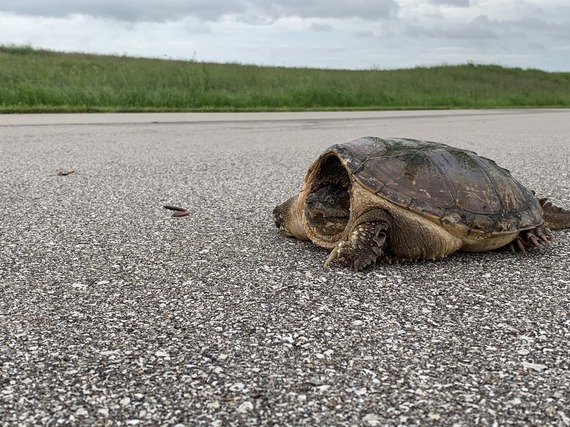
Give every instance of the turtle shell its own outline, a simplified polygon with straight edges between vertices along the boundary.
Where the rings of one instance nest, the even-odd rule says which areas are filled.
[[[333,146],[323,155],[335,154],[359,183],[372,192],[400,206],[437,221],[448,228],[466,228],[467,234],[474,232],[485,234],[507,233],[534,228],[542,223],[542,208],[532,193],[510,175],[509,171],[500,167],[492,160],[479,156],[474,152],[453,147],[440,143],[400,138],[386,139],[368,137]]]

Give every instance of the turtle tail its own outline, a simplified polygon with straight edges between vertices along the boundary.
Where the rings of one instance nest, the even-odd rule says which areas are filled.
[[[538,200],[543,210],[543,217],[544,221],[548,227],[552,230],[563,229],[570,228],[570,210],[565,209],[557,206],[553,204],[546,198],[542,198]]]

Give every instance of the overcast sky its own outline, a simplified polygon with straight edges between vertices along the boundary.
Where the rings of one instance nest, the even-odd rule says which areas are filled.
[[[130,0],[0,0],[0,44],[24,44],[56,50],[224,62],[235,62],[264,65],[360,69],[386,69],[429,65],[465,63],[469,61],[557,71],[570,71],[570,0]]]

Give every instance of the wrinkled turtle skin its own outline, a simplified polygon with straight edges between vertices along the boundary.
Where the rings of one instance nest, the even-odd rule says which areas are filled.
[[[441,259],[458,250],[477,252],[488,251],[507,246],[524,252],[527,247],[541,248],[552,239],[551,229],[570,228],[570,211],[555,206],[544,199],[538,199],[506,170],[492,161],[469,151],[434,142],[400,138],[386,139],[368,137],[330,147],[310,166],[300,193],[274,209],[275,225],[286,235],[312,241],[316,245],[333,250],[325,264],[336,260],[358,271],[380,260],[391,262]]]

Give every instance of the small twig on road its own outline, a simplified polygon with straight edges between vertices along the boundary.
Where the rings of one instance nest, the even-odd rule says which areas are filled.
[[[172,217],[182,217],[187,216],[191,213],[188,209],[174,206],[170,205],[164,205],[163,207],[166,209],[175,211],[177,211],[172,214]]]

